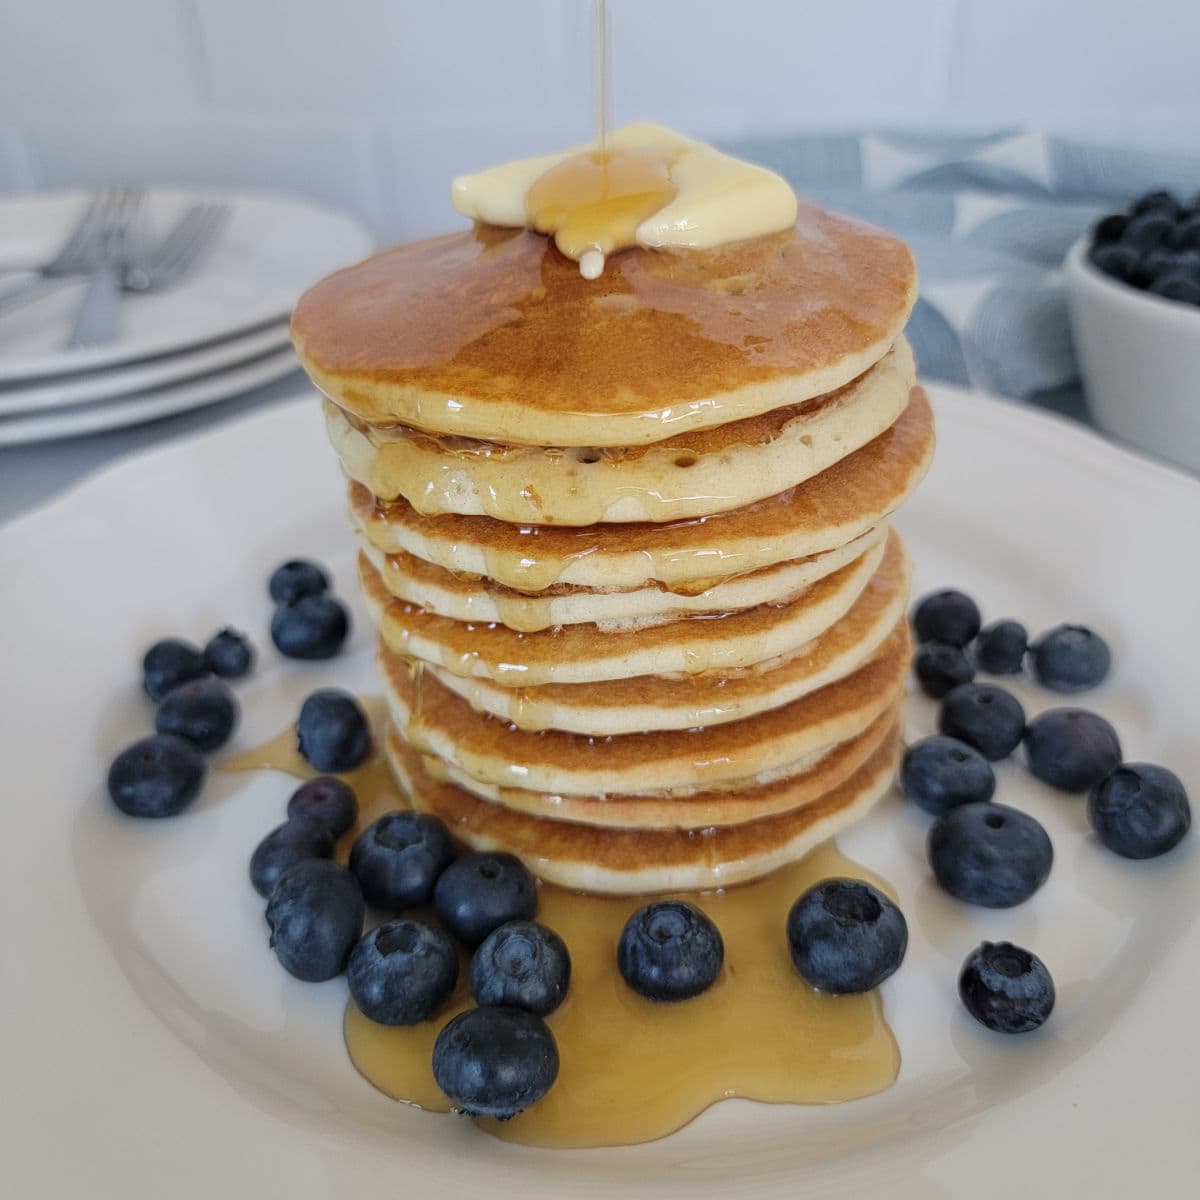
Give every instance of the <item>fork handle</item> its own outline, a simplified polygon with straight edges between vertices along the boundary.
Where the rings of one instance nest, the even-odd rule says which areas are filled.
[[[63,276],[39,276],[0,290],[0,316],[57,291],[69,284],[76,282],[77,277]]]
[[[121,294],[120,272],[114,267],[95,272],[89,277],[84,295],[79,305],[73,327],[66,343],[66,349],[71,350],[106,345],[116,340],[119,330],[119,309]]]

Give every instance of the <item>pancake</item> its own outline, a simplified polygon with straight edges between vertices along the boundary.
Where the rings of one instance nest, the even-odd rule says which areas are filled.
[[[851,776],[894,732],[899,718],[898,710],[888,710],[859,735],[815,757],[799,769],[765,781],[758,778],[732,782],[720,788],[627,795],[580,796],[482,784],[458,768],[435,757],[424,758],[424,768],[434,781],[451,783],[476,796],[532,816],[604,827],[629,828],[694,829],[733,825],[794,810],[819,801],[828,792]]]
[[[815,583],[857,559],[887,536],[887,525],[880,525],[844,546],[819,555],[733,578],[694,594],[681,594],[659,587],[625,590],[597,590],[558,585],[535,597],[477,578],[466,578],[406,554],[385,555],[367,542],[361,549],[393,597],[457,621],[502,624],[515,631],[531,633],[558,626],[592,623],[607,631],[643,628],[689,615],[736,611],[764,604],[788,604]]]
[[[709,785],[752,777],[789,766],[860,734],[901,696],[909,659],[908,626],[900,624],[874,657],[855,672],[816,691],[745,720],[679,731],[652,731],[603,738],[553,730],[528,732],[476,711],[428,673],[393,659],[384,661],[384,687],[390,715],[402,735],[424,752],[450,761],[481,783],[583,795],[644,792]]]
[[[616,829],[535,817],[483,800],[451,784],[434,781],[424,768],[421,756],[391,729],[384,745],[394,776],[416,809],[445,820],[455,837],[473,849],[516,853],[539,878],[571,889],[624,894],[726,887],[755,878],[794,860],[863,817],[891,788],[901,741],[896,726],[877,750],[847,779],[814,802],[779,815],[734,825],[688,830]]]
[[[367,540],[385,553],[404,552],[450,570],[488,577],[500,586],[535,593],[557,584],[591,588],[638,588],[657,582],[669,588],[702,590],[714,581],[826,552],[860,536],[892,513],[924,477],[934,450],[933,416],[924,390],[916,386],[904,412],[885,433],[798,487],[722,515],[668,524],[604,525],[580,528],[513,525],[486,517],[422,516],[402,499],[382,505],[362,485],[350,485],[350,506]]]
[[[428,432],[480,438],[507,444],[595,447],[645,445],[671,435],[726,424],[833,392],[878,362],[899,337],[916,297],[916,265],[903,242],[879,229],[802,201],[792,230],[710,249],[675,253],[634,248],[611,256],[601,279],[590,281],[542,235],[487,226],[397,247],[323,279],[299,299],[290,328],[299,359],[316,386],[342,408],[372,425],[405,424]]]
[[[510,688],[482,678],[461,676],[427,665],[425,669],[475,708],[529,731],[553,728],[595,736],[673,729],[685,729],[743,719],[793,700],[852,672],[877,651],[898,623],[905,621],[908,596],[908,565],[900,543],[893,540],[872,579],[844,617],[794,655],[735,671],[701,675],[643,676],[597,684],[563,684]],[[405,660],[381,647],[385,671],[399,669]]]
[[[530,634],[518,633],[502,625],[454,621],[392,598],[379,575],[363,554],[359,558],[360,580],[366,601],[387,647],[398,654],[432,663],[458,675],[486,677],[509,686],[533,686],[549,683],[583,683],[675,672],[696,673],[744,667],[794,652],[842,618],[862,592],[882,559],[886,543],[874,545],[857,559],[815,583],[789,604],[760,606],[732,613],[693,616],[643,629],[607,633],[592,625],[572,625]]]
[[[650,445],[616,449],[509,446],[461,438],[439,438],[407,427],[376,429],[355,422],[334,404],[325,403],[328,434],[346,474],[384,501],[403,496],[419,513],[488,515],[507,522],[578,526],[612,522],[670,521],[728,511],[784,491],[814,476],[890,428],[906,405],[915,380],[915,366],[910,346],[902,337],[883,359],[863,375],[832,394],[713,428],[674,434]]]

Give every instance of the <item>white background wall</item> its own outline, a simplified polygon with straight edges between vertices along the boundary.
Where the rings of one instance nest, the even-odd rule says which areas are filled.
[[[115,179],[259,186],[307,194],[358,211],[388,240],[453,226],[445,189],[452,174],[502,158],[560,146],[590,135],[592,109],[589,0],[0,0],[0,191],[22,191]],[[1026,123],[1098,140],[1200,150],[1200,4],[1191,0],[742,0],[610,0],[615,115],[618,121],[647,116],[700,135],[878,127],[988,128]]]

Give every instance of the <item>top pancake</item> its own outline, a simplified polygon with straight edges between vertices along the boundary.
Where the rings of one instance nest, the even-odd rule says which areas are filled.
[[[896,342],[916,297],[916,269],[904,243],[874,227],[801,201],[796,227],[790,231],[707,250],[672,253],[634,248],[612,256],[601,279],[588,282],[545,236],[484,226],[399,247],[327,277],[302,296],[292,318],[292,335],[300,360],[317,386],[343,408],[372,425],[400,423],[433,433],[476,437],[510,444],[599,447],[645,445],[676,433],[722,425],[831,392],[864,372]]]

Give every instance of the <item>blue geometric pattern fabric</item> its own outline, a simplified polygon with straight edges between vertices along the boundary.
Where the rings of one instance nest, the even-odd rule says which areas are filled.
[[[1087,419],[1070,336],[1062,262],[1069,247],[1103,214],[1154,188],[1166,187],[1188,198],[1200,188],[1200,157],[1102,147],[1030,131],[1011,131],[979,136],[889,133],[795,136],[741,141],[726,148],[780,172],[803,196],[892,230],[911,245],[919,265],[921,294],[908,330],[924,378],[969,386]]]

